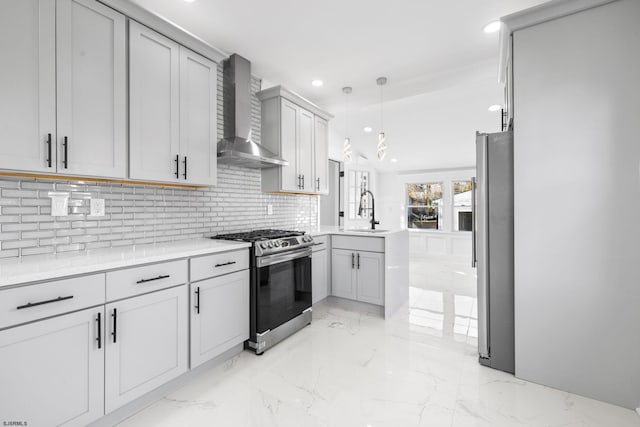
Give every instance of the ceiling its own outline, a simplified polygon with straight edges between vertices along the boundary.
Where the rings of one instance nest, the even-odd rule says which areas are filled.
[[[442,161],[415,166],[405,162],[375,166],[380,169],[422,169],[440,167],[468,166],[474,164],[473,143],[463,153],[454,145],[442,141],[451,139],[458,128],[468,142],[479,123],[483,130],[491,123],[499,123],[499,118],[488,116],[486,108],[492,103],[501,103],[501,89],[497,82],[498,34],[483,34],[483,25],[502,16],[546,2],[542,0],[397,0],[393,2],[378,0],[326,0],[319,2],[292,0],[197,0],[189,4],[183,0],[132,0],[137,4],[173,22],[225,52],[238,53],[252,61],[252,72],[270,84],[282,84],[339,116],[343,113],[346,103],[341,88],[346,85],[354,88],[349,98],[349,115],[362,116],[362,121],[374,127],[374,133],[369,135],[374,142],[379,123],[380,90],[375,81],[380,75],[389,78],[384,90],[385,110],[385,125],[389,143],[411,145],[410,150],[427,157],[440,152]],[[408,126],[407,117],[411,115],[425,126]],[[432,128],[427,125],[436,117],[447,121]],[[333,140],[332,152],[340,150],[341,138]],[[313,79],[324,80],[323,87],[310,86]],[[336,120],[331,124],[336,136],[340,126]],[[458,155],[458,161],[445,160]]]

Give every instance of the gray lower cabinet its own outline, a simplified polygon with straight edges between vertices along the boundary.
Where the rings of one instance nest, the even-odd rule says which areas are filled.
[[[28,425],[39,426],[52,425],[69,427],[74,426],[83,426],[104,415],[104,305],[0,331],[0,414],[3,421],[22,421]]]
[[[217,356],[249,338],[249,269],[239,271],[190,284],[191,296],[190,316],[191,320],[191,352],[190,359],[192,368],[201,364]]]
[[[332,250],[332,295],[377,305],[384,305],[384,253],[359,250],[355,245],[353,249],[343,249],[337,248]]]
[[[188,322],[187,309],[188,303],[187,284],[111,303],[106,305],[107,326],[105,364],[105,408],[107,413],[152,390],[187,371],[188,367]]]
[[[314,304],[325,299],[329,295],[330,273],[330,263],[328,246],[329,240],[329,236],[318,236],[314,239],[316,243],[312,249],[312,303]]]

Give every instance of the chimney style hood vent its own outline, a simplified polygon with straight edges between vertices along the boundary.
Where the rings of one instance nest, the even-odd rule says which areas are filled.
[[[251,65],[248,60],[234,53],[224,63],[223,89],[224,121],[224,138],[219,141],[217,147],[217,157],[219,163],[228,164],[251,168],[267,168],[279,166],[288,166],[288,162],[252,140],[251,135],[251,100],[250,95]]]

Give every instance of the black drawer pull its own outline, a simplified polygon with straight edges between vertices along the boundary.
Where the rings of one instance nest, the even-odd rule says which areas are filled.
[[[226,266],[234,264],[236,264],[236,261],[229,261],[229,262],[217,264],[216,263],[215,268]]]
[[[47,163],[48,167],[51,168],[52,166],[52,135],[50,132],[47,137],[47,154],[48,152]]]
[[[115,308],[114,307],[112,315],[113,321],[113,330],[111,334],[113,337],[113,343],[116,343],[117,339],[117,309]]]
[[[101,321],[101,312],[98,312],[96,322],[97,320],[97,325],[98,331],[96,340],[97,340],[98,345],[98,349],[101,349],[102,343],[102,335],[101,330],[102,332]]]
[[[73,294],[72,296],[59,297],[49,300],[32,303],[30,302],[26,304],[16,307],[17,310],[34,307],[36,306],[57,302],[67,300],[74,298]]]
[[[187,177],[187,156],[185,156],[184,159],[183,163],[184,165],[184,171],[183,176],[186,181]]]
[[[137,281],[136,284],[139,284],[157,280],[168,278],[171,276],[169,275],[161,275],[159,276],[154,278],[146,279],[142,279]]]
[[[65,135],[63,144],[64,150],[64,155],[63,164],[65,169],[69,168],[68,167],[68,137],[66,136]]]

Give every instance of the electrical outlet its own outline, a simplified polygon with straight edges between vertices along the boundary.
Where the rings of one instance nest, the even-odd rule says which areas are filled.
[[[273,215],[273,205],[269,204],[267,206],[267,215]]]
[[[69,206],[69,193],[49,192],[47,196],[51,198],[51,216],[68,216]]]
[[[90,215],[93,216],[99,217],[101,216],[105,216],[105,200],[103,199],[91,199],[90,202]]]

